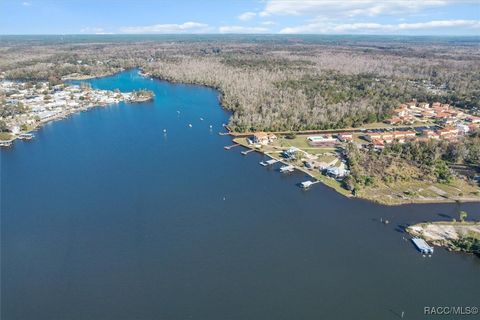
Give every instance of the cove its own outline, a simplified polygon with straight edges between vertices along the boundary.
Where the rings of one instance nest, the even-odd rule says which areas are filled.
[[[461,207],[474,219],[480,219],[480,204],[430,204],[389,207],[343,197],[319,183],[306,193],[294,185],[306,179],[303,173],[284,175],[257,165],[264,157],[254,152],[242,157],[238,147],[226,152],[223,147],[232,143],[229,137],[217,135],[230,115],[219,106],[218,92],[206,87],[168,83],[139,76],[136,69],[115,75],[87,81],[95,88],[128,91],[146,88],[155,92],[155,100],[140,104],[124,104],[94,109],[44,126],[30,142],[17,141],[12,149],[1,150],[1,319],[345,319],[398,319],[404,310],[406,319],[423,319],[424,306],[478,306],[480,259],[467,255],[450,253],[438,248],[432,258],[423,258],[401,232],[401,226],[427,220],[450,219]],[[379,222],[381,218],[390,220],[388,226]]]

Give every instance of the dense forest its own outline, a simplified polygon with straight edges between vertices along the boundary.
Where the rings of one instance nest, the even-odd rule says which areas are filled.
[[[364,38],[329,40],[313,37],[308,38],[274,37],[219,37],[202,39],[201,35],[187,40],[180,36],[175,38],[145,39],[141,41],[114,41],[110,39],[100,39],[80,42],[68,41],[22,41],[8,38],[1,40],[0,55],[0,71],[7,79],[36,80],[48,80],[53,84],[61,82],[63,77],[99,76],[113,73],[128,68],[138,67],[148,74],[173,81],[202,84],[214,87],[221,91],[223,105],[233,112],[229,127],[235,131],[319,129],[361,125],[365,123],[382,120],[400,103],[416,97],[420,102],[437,100],[462,107],[478,109],[480,105],[480,48],[478,41],[453,42],[437,40],[428,42]]]

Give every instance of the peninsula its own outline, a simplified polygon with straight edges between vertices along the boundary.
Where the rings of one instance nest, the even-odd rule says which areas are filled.
[[[480,222],[475,222],[465,221],[442,221],[416,224],[408,227],[406,231],[414,237],[419,237],[435,245],[444,247],[451,251],[458,251],[475,254],[480,258]]]

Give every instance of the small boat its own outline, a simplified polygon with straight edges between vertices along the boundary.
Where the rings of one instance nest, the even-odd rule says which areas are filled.
[[[192,124],[189,124],[190,129],[192,126],[193,128]]]
[[[202,122],[204,120],[201,116],[200,119]]]
[[[258,163],[263,166],[267,166],[268,164],[266,162],[262,161]]]
[[[165,133],[167,133],[167,130],[165,129],[162,131]]]

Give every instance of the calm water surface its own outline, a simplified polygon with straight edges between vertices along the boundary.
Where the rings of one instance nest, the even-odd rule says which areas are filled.
[[[157,96],[153,102],[131,105],[125,104],[95,109],[43,127],[32,142],[17,141],[11,150],[1,150],[1,320],[103,319],[398,319],[401,312],[405,311],[405,319],[422,319],[423,307],[433,305],[480,305],[480,259],[438,249],[432,258],[423,258],[404,237],[398,226],[430,219],[444,219],[457,214],[458,205],[416,205],[386,207],[359,200],[349,200],[319,184],[305,193],[294,185],[306,178],[301,172],[286,176],[257,165],[262,158],[259,154],[240,155],[241,149],[223,150],[232,140],[217,134],[230,115],[219,107],[217,91],[202,87],[170,84],[140,77],[134,69],[111,77],[89,81],[95,88],[129,90],[144,88],[153,90]],[[463,204],[462,208],[476,219],[480,218],[480,204]],[[389,226],[379,223],[380,218],[391,220]]]

